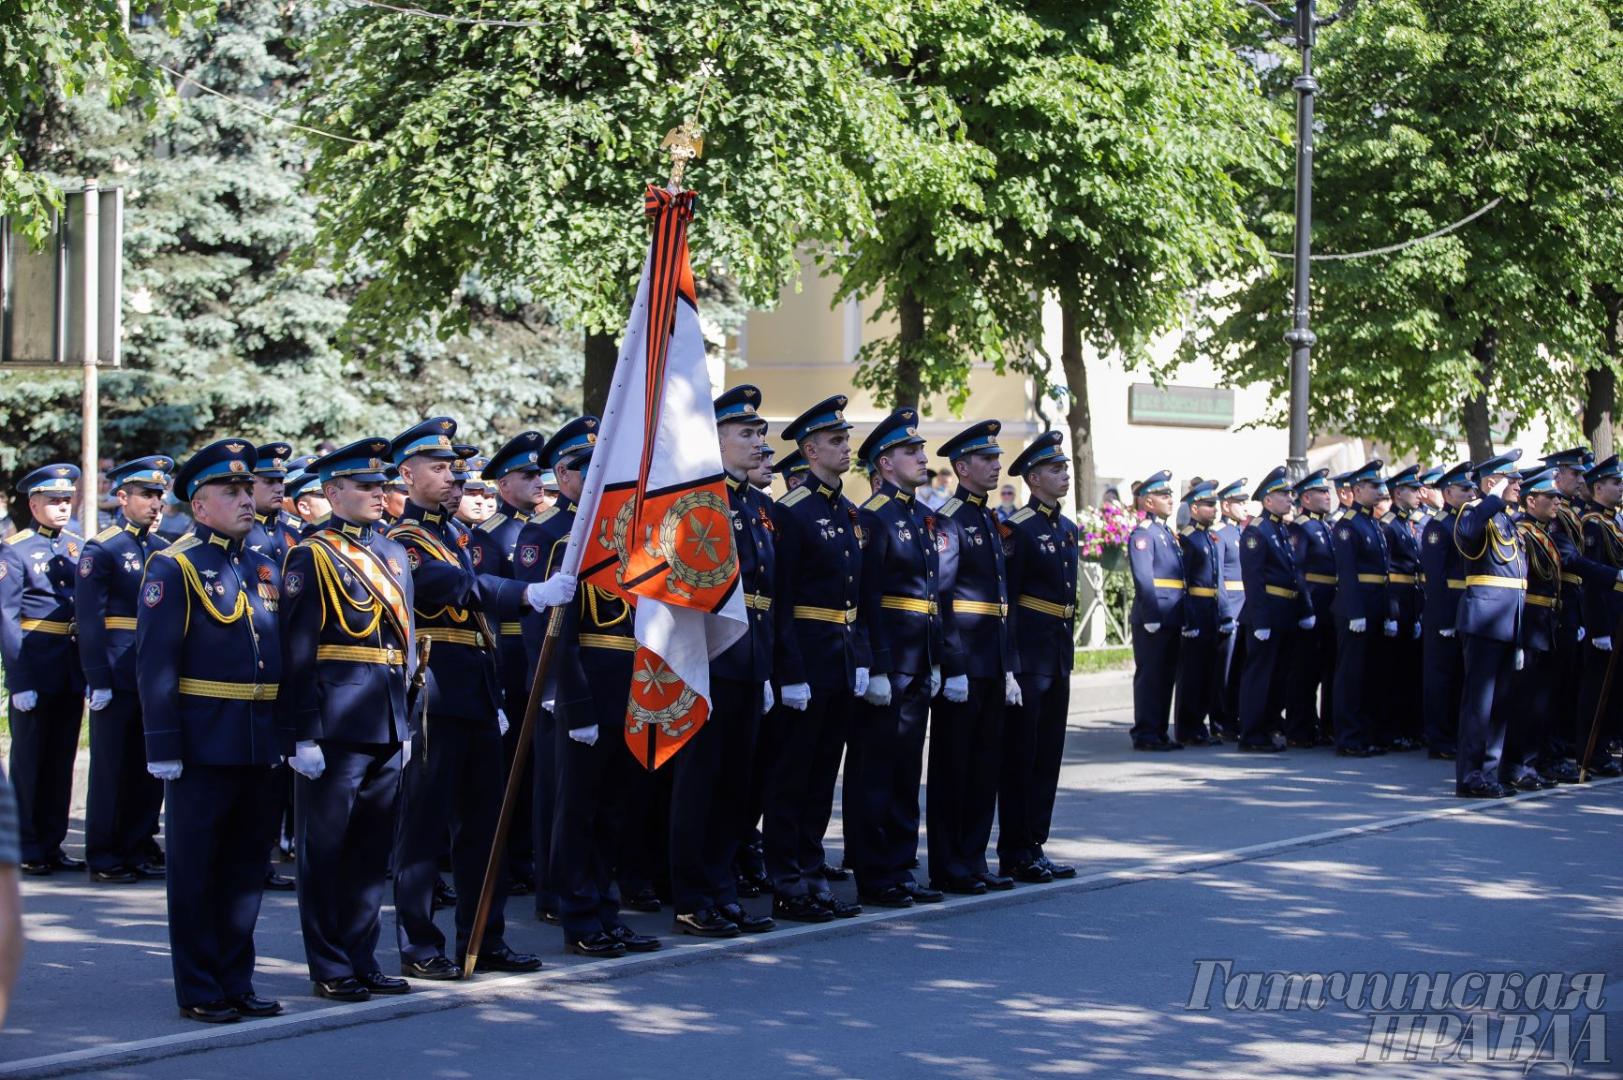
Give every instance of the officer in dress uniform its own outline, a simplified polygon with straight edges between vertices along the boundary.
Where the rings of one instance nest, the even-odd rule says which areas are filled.
[[[932,886],[954,893],[972,895],[1013,888],[1013,878],[991,873],[986,856],[995,814],[1007,706],[1021,699],[1013,671],[1003,527],[987,504],[1001,477],[1000,421],[977,422],[946,441],[941,448],[957,479],[957,489],[935,515],[940,546],[940,596],[944,649],[941,667],[947,683],[933,710],[929,748],[928,845]],[[963,700],[957,700],[954,679],[965,678]]]
[[[726,937],[775,929],[771,917],[747,913],[740,904],[733,867],[739,842],[747,826],[746,809],[756,741],[761,718],[774,702],[770,681],[774,626],[772,612],[774,581],[773,541],[767,501],[749,480],[759,466],[768,423],[759,415],[760,389],[746,384],[733,387],[714,400],[714,408],[738,562],[738,588],[744,595],[747,625],[745,634],[710,662],[711,709],[709,718],[673,761],[672,811],[670,817],[670,863],[676,929],[697,936]]]
[[[530,520],[543,492],[539,452],[544,439],[539,431],[523,431],[508,441],[481,468],[477,477],[494,487],[499,500],[495,512],[473,531],[469,550],[479,571],[516,578],[514,556],[520,532]],[[510,895],[529,895],[536,888],[532,782],[526,769],[508,841],[507,856]],[[503,622],[499,629],[504,705],[507,716],[515,721],[523,716],[528,703],[530,680],[521,618]],[[504,737],[504,763],[511,770],[519,733],[515,722]]]
[[[1211,531],[1217,515],[1217,480],[1201,480],[1182,497],[1188,512],[1188,523],[1179,529],[1186,584],[1185,614],[1177,665],[1174,737],[1185,745],[1222,745],[1219,731],[1223,682],[1224,638],[1233,631],[1226,616],[1223,544]]]
[[[1333,611],[1337,621],[1338,646],[1334,701],[1335,734],[1338,756],[1363,757],[1385,752],[1375,744],[1376,706],[1366,691],[1379,669],[1378,654],[1372,647],[1372,636],[1382,632],[1389,621],[1395,625],[1387,583],[1391,560],[1386,536],[1374,513],[1386,490],[1380,473],[1384,463],[1378,459],[1343,475],[1353,490],[1354,506],[1333,529],[1338,581]]]
[[[1419,479],[1420,483],[1419,498],[1415,513],[1419,520],[1419,530],[1423,535],[1425,526],[1442,511],[1444,504],[1440,488],[1440,481],[1446,470],[1444,466],[1434,466],[1420,470]]]
[[[860,897],[883,907],[903,907],[945,899],[942,891],[917,883],[908,868],[917,856],[919,817],[918,796],[930,703],[940,688],[942,643],[939,607],[939,557],[932,511],[916,500],[926,481],[926,455],[914,408],[899,408],[878,423],[858,451],[861,459],[873,466],[880,484],[858,513],[863,550],[858,621],[866,630],[872,658],[868,684],[857,706],[845,771],[847,864],[855,870]],[[959,701],[967,696],[967,676],[958,676],[953,691]]]
[[[1562,757],[1555,741],[1557,723],[1551,710],[1553,661],[1559,632],[1562,561],[1551,534],[1560,498],[1554,483],[1556,468],[1541,464],[1521,472],[1520,512],[1513,517],[1526,554],[1526,588],[1521,639],[1522,662],[1511,678],[1511,702],[1503,757],[1498,777],[1500,784],[1519,790],[1535,790],[1557,786],[1558,781],[1542,771]]]
[[[165,781],[168,924],[177,1000],[184,1018],[216,1023],[279,1014],[282,1005],[253,993],[254,929],[262,901],[266,850],[276,825],[270,813],[274,765],[293,750],[292,734],[277,724],[276,700],[283,674],[278,624],[281,572],[267,557],[242,546],[255,521],[251,480],[256,448],[245,439],[225,439],[198,450],[175,474],[175,492],[191,504],[193,532],[150,556],[141,585],[136,634],[136,668],[150,774]]]
[[[1029,884],[1076,876],[1075,867],[1051,860],[1045,852],[1063,757],[1071,674],[1074,664],[1074,609],[1081,551],[1077,526],[1059,510],[1060,502],[1070,491],[1071,477],[1060,431],[1047,431],[1033,440],[1011,463],[1010,476],[1024,479],[1031,495],[1027,504],[1008,518],[1005,549],[1011,607],[1010,638],[1018,694],[1012,697],[1006,718],[998,801],[1000,874]]]
[[[1332,527],[1338,525],[1356,510],[1355,484],[1353,478],[1359,470],[1353,470],[1333,478],[1336,488],[1337,506],[1330,516],[1329,521]]]
[[[1390,556],[1388,587],[1396,625],[1394,633],[1385,635],[1386,657],[1383,673],[1395,692],[1388,695],[1382,711],[1381,742],[1393,750],[1404,751],[1421,747],[1422,721],[1419,711],[1420,702],[1411,690],[1421,683],[1422,624],[1421,617],[1423,595],[1420,582],[1421,534],[1424,526],[1418,511],[1421,488],[1420,465],[1410,465],[1387,479],[1393,507],[1382,519]]]
[[[123,883],[164,876],[162,866],[151,861],[149,850],[163,796],[163,784],[147,773],[133,644],[140,583],[147,557],[167,543],[152,530],[175,462],[167,456],[146,456],[115,466],[106,474],[119,502],[122,523],[105,529],[87,544],[80,558],[75,593],[79,654],[89,694],[91,757],[85,828],[87,860],[92,882]]]
[[[1520,478],[1514,466],[1522,452],[1515,450],[1490,459],[1476,467],[1481,498],[1467,505],[1455,519],[1455,541],[1465,559],[1466,585],[1457,620],[1465,661],[1456,764],[1456,795],[1468,798],[1499,798],[1515,793],[1498,780],[1511,705],[1511,679],[1522,662],[1523,614],[1528,562],[1521,537],[1506,508],[1518,497]]]
[[[1476,493],[1471,462],[1462,462],[1443,472],[1436,484],[1445,505],[1424,528],[1420,557],[1425,596],[1423,606],[1423,698],[1425,714],[1425,737],[1430,760],[1455,760],[1461,687],[1463,676],[1463,658],[1456,625],[1460,599],[1466,587],[1463,555],[1453,541],[1457,515]]]
[[[1616,578],[1615,569],[1586,555],[1583,521],[1585,501],[1579,493],[1583,478],[1586,449],[1578,447],[1547,456],[1543,463],[1555,469],[1553,482],[1558,496],[1555,514],[1548,532],[1557,549],[1562,569],[1561,601],[1552,666],[1551,710],[1559,720],[1552,733],[1552,760],[1546,763],[1545,774],[1562,783],[1576,783],[1580,775],[1576,764],[1568,759],[1582,754],[1582,746],[1574,747],[1574,739],[1580,731],[1587,737],[1587,725],[1579,715],[1579,689],[1582,682],[1586,632],[1584,621],[1584,583],[1590,579],[1604,584]]]
[[[1240,537],[1249,519],[1248,504],[1250,489],[1247,478],[1242,477],[1218,487],[1219,517],[1212,527],[1212,534],[1221,546],[1222,593],[1220,597],[1220,629],[1226,625],[1229,629],[1221,635],[1220,680],[1216,696],[1215,729],[1237,739],[1239,731],[1239,692],[1245,659],[1245,635],[1236,631],[1245,598],[1240,562]]]
[[[306,469],[290,475],[284,483],[284,492],[292,499],[299,521],[298,530],[300,538],[320,528],[332,511],[323,491],[319,475]]]
[[[789,452],[773,466],[773,470],[783,481],[786,493],[793,490],[803,482],[809,473],[809,464],[797,448]]]
[[[1299,589],[1307,596],[1316,618],[1313,628],[1299,631],[1287,678],[1286,745],[1294,749],[1333,744],[1333,688],[1337,625],[1331,615],[1337,583],[1332,531],[1327,519],[1333,496],[1328,470],[1320,469],[1299,480],[1293,489],[1301,510],[1287,529],[1299,575]]]
[[[763,833],[765,862],[775,895],[773,915],[790,921],[817,922],[860,914],[861,907],[833,897],[822,842],[832,812],[833,794],[856,697],[868,690],[871,663],[866,626],[857,620],[863,557],[857,508],[843,492],[842,481],[850,465],[849,423],[844,419],[845,395],[835,395],[813,406],[785,427],[784,438],[796,444],[808,467],[803,482],[771,506],[776,560],[774,676],[780,689],[778,706],[764,732],[763,749],[768,756]]]
[[[1163,751],[1183,748],[1181,743],[1168,738],[1168,723],[1184,619],[1185,584],[1182,554],[1178,540],[1165,523],[1172,510],[1172,491],[1169,472],[1160,471],[1143,480],[1136,489],[1135,502],[1145,516],[1129,536],[1128,553],[1135,591],[1131,613],[1132,640],[1135,664],[1133,680],[1134,721],[1131,733],[1133,750]]]
[[[1291,661],[1297,631],[1312,631],[1317,624],[1308,593],[1302,589],[1285,517],[1292,508],[1293,486],[1283,465],[1272,470],[1253,493],[1252,499],[1261,503],[1263,512],[1248,525],[1241,538],[1241,569],[1246,599],[1239,623],[1248,637],[1240,700],[1241,729],[1237,748],[1244,752],[1274,752],[1285,748],[1273,740],[1273,731],[1282,725],[1285,680],[1283,667]]]
[[[462,967],[444,954],[445,937],[432,921],[436,862],[449,827],[456,903],[456,956],[465,955],[503,796],[501,736],[507,724],[501,706],[497,647],[491,623],[516,616],[524,603],[541,608],[539,588],[477,571],[472,565],[466,533],[443,508],[455,489],[451,462],[467,459],[454,448],[455,420],[437,416],[396,435],[389,449],[409,492],[406,510],[389,537],[404,546],[413,581],[416,634],[433,640],[426,685],[426,714],[403,770],[400,817],[394,856],[394,893],[402,975],[432,979],[460,979]],[[497,884],[480,958],[481,965],[496,971],[531,971],[541,967],[538,956],[513,952],[504,942],[505,880]]]
[[[1607,751],[1607,741],[1618,716],[1623,714],[1623,694],[1614,690],[1606,704],[1606,715],[1597,717],[1613,636],[1623,610],[1623,526],[1616,515],[1623,498],[1623,473],[1616,454],[1593,466],[1584,474],[1591,500],[1583,516],[1584,556],[1612,572],[1610,581],[1603,570],[1583,574],[1583,608],[1586,643],[1574,737],[1574,755],[1581,760],[1596,724],[1600,731],[1587,765],[1589,773],[1605,777],[1623,775],[1623,770]]]
[[[285,671],[293,674],[279,704],[295,734],[296,841],[300,920],[311,978],[317,996],[346,1002],[365,1001],[373,994],[401,994],[410,989],[405,980],[382,974],[376,956],[399,794],[402,747],[409,747],[407,685],[416,664],[412,631],[412,581],[404,547],[378,533],[388,439],[367,437],[312,462],[334,511],[324,524],[292,549],[286,558],[281,622]]]
[[[74,597],[76,569],[83,541],[71,524],[72,502],[79,469],[69,464],[49,464],[26,475],[19,485],[36,525],[8,537],[0,547],[0,649],[10,701],[11,748],[10,771],[18,804],[22,873],[36,876],[84,868],[84,861],[65,855],[61,846],[67,831],[74,764],[84,703],[84,687],[75,635]]]

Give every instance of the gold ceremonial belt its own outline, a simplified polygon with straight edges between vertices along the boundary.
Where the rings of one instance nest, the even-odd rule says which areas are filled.
[[[503,636],[522,636],[523,630],[521,622],[513,621],[511,622],[501,622],[499,625],[499,633]]]
[[[1359,574],[1355,576],[1359,583],[1370,584],[1385,584],[1387,581],[1387,575],[1381,574]]]
[[[1331,575],[1308,573],[1303,577],[1307,582],[1319,584],[1334,585],[1338,583],[1338,577]]]
[[[1243,581],[1228,581],[1224,583],[1225,591],[1238,592],[1244,592],[1244,586]]]
[[[71,635],[75,629],[75,624],[72,620],[62,621],[24,618],[20,620],[21,630],[26,633],[38,633],[65,636]]]
[[[842,624],[854,623],[858,614],[855,609],[847,609],[843,610],[811,606],[795,605],[792,611],[793,618]]]
[[[274,701],[278,695],[279,684],[241,683],[181,677],[178,686],[180,694],[222,699],[260,701]]]
[[[1557,598],[1553,596],[1546,596],[1538,594],[1529,593],[1525,598],[1525,603],[1535,606],[1553,608],[1557,605]]]
[[[1526,586],[1525,580],[1518,577],[1504,577],[1492,575],[1470,575],[1465,580],[1467,586],[1475,586],[1509,588],[1520,590],[1524,590]]]
[[[1265,590],[1266,594],[1287,599],[1294,599],[1299,595],[1297,590],[1275,585],[1266,585]]]
[[[1448,589],[1463,590],[1466,588],[1466,581],[1463,579],[1446,579],[1446,585]]]
[[[635,638],[619,635],[580,633],[578,637],[579,646],[634,652],[639,647]]]
[[[481,632],[463,629],[419,626],[416,631],[420,636],[439,642],[482,648],[488,643]]]
[[[125,630],[134,631],[137,627],[137,619],[133,616],[104,616],[104,627],[108,630]]]
[[[746,608],[763,612],[769,611],[772,605],[772,597],[768,595],[745,593],[744,600]]]
[[[881,607],[886,609],[902,611],[919,614],[934,615],[938,613],[937,601],[904,596],[884,595],[881,598]]]
[[[404,665],[404,653],[400,650],[390,647],[353,646],[333,644],[319,644],[317,650],[317,659],[388,665]]]
[[[1569,572],[1563,572],[1560,576],[1561,581],[1567,584],[1576,585],[1581,585],[1581,578],[1578,574]]]
[[[1151,584],[1156,588],[1164,588],[1181,590],[1185,588],[1185,582],[1181,579],[1154,578]]]
[[[1388,583],[1407,584],[1411,585],[1416,584],[1416,579],[1415,575],[1394,573],[1387,576]]]
[[[1214,587],[1207,587],[1191,586],[1187,590],[1189,596],[1203,598],[1215,598],[1218,590]]]
[[[1018,606],[1059,618],[1069,618],[1073,616],[1075,610],[1074,605],[1062,605],[1022,593],[1017,600]]]
[[[955,614],[961,614],[995,616],[1003,617],[1007,615],[1008,605],[1004,603],[985,602],[960,599],[953,599],[952,608]]]

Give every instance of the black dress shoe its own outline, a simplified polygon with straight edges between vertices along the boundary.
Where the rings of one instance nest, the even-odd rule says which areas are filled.
[[[370,993],[386,995],[402,995],[410,992],[411,988],[409,983],[405,979],[386,975],[380,971],[373,971],[356,976],[366,987]]]
[[[1148,740],[1143,741],[1134,741],[1131,748],[1135,751],[1146,752],[1165,752],[1173,749],[1173,743]]]
[[[1249,743],[1241,741],[1237,744],[1236,749],[1241,752],[1248,753],[1274,753],[1284,751],[1284,747],[1271,741],[1263,743]]]
[[[842,866],[837,867],[824,863],[819,869],[818,873],[827,880],[843,882],[849,880],[852,871]]]
[[[153,840],[149,839],[141,848],[141,852],[144,862],[153,866],[161,868],[166,865],[166,857],[162,848]]]
[[[914,906],[914,899],[910,892],[903,885],[894,885],[878,890],[864,891],[860,893],[863,900],[886,908],[908,908]]]
[[[658,913],[662,907],[660,899],[653,888],[649,887],[640,890],[624,902],[624,906],[631,910],[648,913]]]
[[[370,999],[370,991],[361,980],[353,976],[346,976],[335,979],[316,981],[314,985],[315,996],[347,1003],[363,1002]]]
[[[818,902],[837,919],[855,918],[863,913],[862,904],[843,901],[830,894],[817,897]]]
[[[1196,734],[1179,739],[1186,746],[1204,747],[1209,746],[1214,744],[1214,740],[1209,736],[1204,734]],[[1221,746],[1221,739],[1216,739],[1215,743]]]
[[[138,879],[135,873],[126,867],[119,867],[109,870],[92,870],[89,875],[92,882],[102,884],[128,884],[135,883]]]
[[[1319,736],[1315,741],[1315,745],[1321,747],[1333,747],[1335,744],[1335,739],[1333,735],[1329,734],[1325,734]]]
[[[609,937],[624,947],[627,951],[643,953],[658,951],[662,946],[660,939],[654,936],[638,934],[623,924],[618,924],[607,931]]]
[[[740,927],[713,908],[707,907],[691,913],[678,913],[675,917],[676,928],[683,933],[701,937],[720,938],[736,937],[741,932]]]
[[[903,887],[916,903],[938,903],[944,901],[945,895],[942,890],[920,884],[915,881],[908,881],[903,883]]]
[[[463,971],[459,964],[440,954],[423,961],[402,961],[401,974],[408,977],[439,981],[455,981],[463,978]]]
[[[1052,874],[1039,863],[1035,861],[1016,865],[1007,868],[1008,875],[1018,882],[1035,884],[1042,883],[1047,883],[1053,880]]]
[[[568,950],[582,956],[590,958],[613,958],[625,955],[626,947],[606,933],[600,931],[568,941]]]
[[[1347,747],[1338,747],[1335,754],[1339,757],[1364,758],[1372,756],[1372,751],[1367,748],[1359,746],[1349,746]]]
[[[533,894],[534,890],[533,880],[523,877],[515,876],[509,880],[507,887],[508,896],[523,896]]]
[[[1058,864],[1045,855],[1040,855],[1037,860],[1038,865],[1047,870],[1054,880],[1076,878],[1077,872],[1075,868],[1067,864]]]
[[[188,1006],[181,1006],[179,1011],[183,1018],[209,1023],[233,1023],[242,1020],[242,1014],[226,1001],[221,1000]]]
[[[166,867],[162,864],[157,864],[147,861],[128,869],[135,875],[137,879],[148,880],[164,879],[166,875]]]
[[[1579,772],[1577,766],[1571,762],[1563,761],[1552,766],[1547,770],[1545,775],[1558,783],[1577,783],[1579,779]]]
[[[1623,769],[1614,761],[1608,758],[1594,761],[1589,765],[1587,771],[1589,775],[1609,778],[1623,775]]]
[[[719,906],[716,910],[721,916],[731,922],[743,933],[760,933],[776,929],[775,921],[769,916],[749,914],[740,904],[734,902]]]
[[[1456,795],[1463,798],[1480,799],[1496,799],[1508,797],[1514,793],[1513,789],[1509,789],[1493,781],[1480,781],[1475,783],[1456,785]]]
[[[1456,752],[1452,750],[1446,750],[1432,749],[1428,751],[1427,756],[1429,760],[1455,760],[1457,756]]]
[[[1537,774],[1532,772],[1525,772],[1516,776],[1507,782],[1501,782],[1501,786],[1507,786],[1520,791],[1530,791],[1539,790],[1543,787]]]
[[[534,954],[516,952],[505,945],[498,949],[481,955],[476,963],[479,970],[520,973],[531,972],[541,969],[542,961],[540,957]]]
[[[274,868],[267,871],[264,883],[264,889],[272,891],[293,891],[297,888],[295,880],[279,873]]]
[[[1164,749],[1173,751],[1185,749],[1184,745],[1181,741],[1174,739],[1170,740],[1162,740],[1162,745]]]
[[[945,892],[957,895],[984,895],[987,891],[987,884],[977,877],[954,877],[945,879],[932,879],[932,886]]]
[[[987,872],[977,875],[978,879],[991,891],[1008,891],[1014,888],[1015,883],[1012,877]]]
[[[71,857],[58,850],[51,862],[54,869],[66,871],[86,870],[87,864],[85,860]]]
[[[561,925],[561,917],[557,911],[542,911],[537,913],[537,918],[545,924],[554,925]]]
[[[735,880],[735,891],[741,898],[754,898],[760,896],[762,891],[760,886],[748,878],[739,875]]]
[[[1289,749],[1313,749],[1318,745],[1316,740],[1287,739],[1284,746]]]
[[[835,918],[833,911],[816,900],[813,896],[801,895],[790,897],[779,897],[774,900],[772,907],[773,914],[776,918],[805,923],[822,923],[830,921]]]
[[[19,864],[23,875],[42,877],[51,875],[55,868],[52,862],[41,860],[24,860]]]
[[[434,910],[454,908],[459,900],[456,890],[442,879],[436,879],[432,904]]]
[[[244,1017],[261,1018],[279,1015],[283,1010],[282,1003],[278,1000],[263,998],[251,992],[246,994],[231,997],[227,999],[228,1004],[234,1008]]]

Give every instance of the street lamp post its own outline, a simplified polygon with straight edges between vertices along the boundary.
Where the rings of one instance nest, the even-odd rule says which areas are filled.
[[[1309,433],[1309,395],[1311,354],[1316,338],[1310,327],[1310,286],[1312,211],[1314,101],[1319,86],[1312,73],[1312,52],[1317,26],[1315,0],[1297,0],[1294,30],[1300,56],[1300,72],[1292,84],[1297,94],[1297,125],[1293,313],[1292,326],[1284,338],[1291,347],[1290,376],[1288,470],[1293,480],[1306,476]]]

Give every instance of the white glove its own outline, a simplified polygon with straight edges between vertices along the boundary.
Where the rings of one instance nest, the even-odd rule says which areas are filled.
[[[560,572],[550,577],[546,581],[532,584],[524,590],[524,599],[534,610],[541,611],[547,608],[566,604],[575,597],[577,583],[574,575]]]
[[[1182,631],[1182,636],[1185,638],[1198,638],[1200,632],[1199,628],[1187,628]]]
[[[1360,634],[1366,632],[1367,621],[1363,617],[1349,620],[1347,629],[1351,632]]]
[[[1523,670],[1525,659],[1525,653],[1521,648],[1515,649],[1514,660],[1514,670],[1519,671]]]
[[[1440,629],[1439,632],[1440,636],[1449,639],[1454,639],[1456,632],[1455,628],[1447,628],[1445,629]]]
[[[865,696],[867,690],[870,684],[870,673],[867,667],[856,667],[854,675],[853,684],[853,695],[859,697]]]
[[[773,708],[775,703],[775,698],[770,681],[763,682],[763,715],[770,712]]]
[[[401,743],[401,768],[403,769],[408,765],[412,755],[412,739],[409,737]]]
[[[1420,639],[1423,631],[1421,623],[1417,621],[1414,625],[1413,629],[1412,638],[1416,640]]]
[[[1145,623],[1143,629],[1148,633],[1153,634],[1159,631],[1161,624],[1159,623]]]
[[[863,699],[872,705],[884,707],[890,705],[892,689],[888,675],[882,673],[872,677],[867,683]]]
[[[100,711],[110,704],[113,695],[111,689],[92,689],[89,695],[89,707],[91,711]]]
[[[568,730],[568,737],[572,740],[590,747],[595,745],[599,736],[599,727],[594,724],[589,726]]]
[[[288,762],[289,766],[300,775],[312,780],[319,778],[325,767],[324,755],[318,743],[312,740],[304,740],[296,743],[295,755]]]
[[[1577,628],[1576,640],[1581,643],[1586,639],[1586,629],[1583,625],[1579,625]]]
[[[1254,638],[1259,641],[1268,641],[1271,636],[1271,630],[1267,628],[1256,628],[1253,632]]]
[[[177,780],[181,777],[183,770],[183,763],[178,760],[168,760],[166,761],[152,761],[147,764],[147,771],[155,778],[165,781]]]
[[[497,722],[500,735],[505,736],[510,729],[510,725],[504,711],[499,709],[497,713]]]
[[[1312,630],[1316,624],[1316,616],[1310,615],[1298,621],[1298,627],[1303,630]]]
[[[1595,648],[1602,651],[1611,651],[1612,645],[1612,641],[1610,635],[1592,638],[1592,643]]]
[[[1219,625],[1218,629],[1219,635],[1231,635],[1235,630],[1237,623],[1235,619],[1229,619]]]
[[[797,683],[784,686],[782,690],[782,703],[788,708],[798,711],[806,711],[812,694],[808,683]]]
[[[555,712],[556,703],[554,699],[543,700],[541,704],[542,709],[550,713]]]
[[[1010,672],[1005,674],[1005,694],[1006,704],[1018,706],[1023,705],[1023,698],[1021,689],[1014,673]]]
[[[944,695],[947,701],[955,703],[961,703],[967,701],[969,692],[967,675],[956,675],[946,679],[944,686]]]
[[[1396,637],[1398,629],[1396,620],[1388,619],[1383,624],[1383,635],[1389,637]]]
[[[933,665],[930,670],[930,696],[932,699],[940,692],[942,685],[942,674],[939,665]]]
[[[11,706],[21,713],[31,711],[37,706],[38,696],[36,691],[29,690],[16,693],[11,696]]]
[[[1623,569],[1619,569],[1616,576],[1616,580],[1619,582],[1623,582]]]

